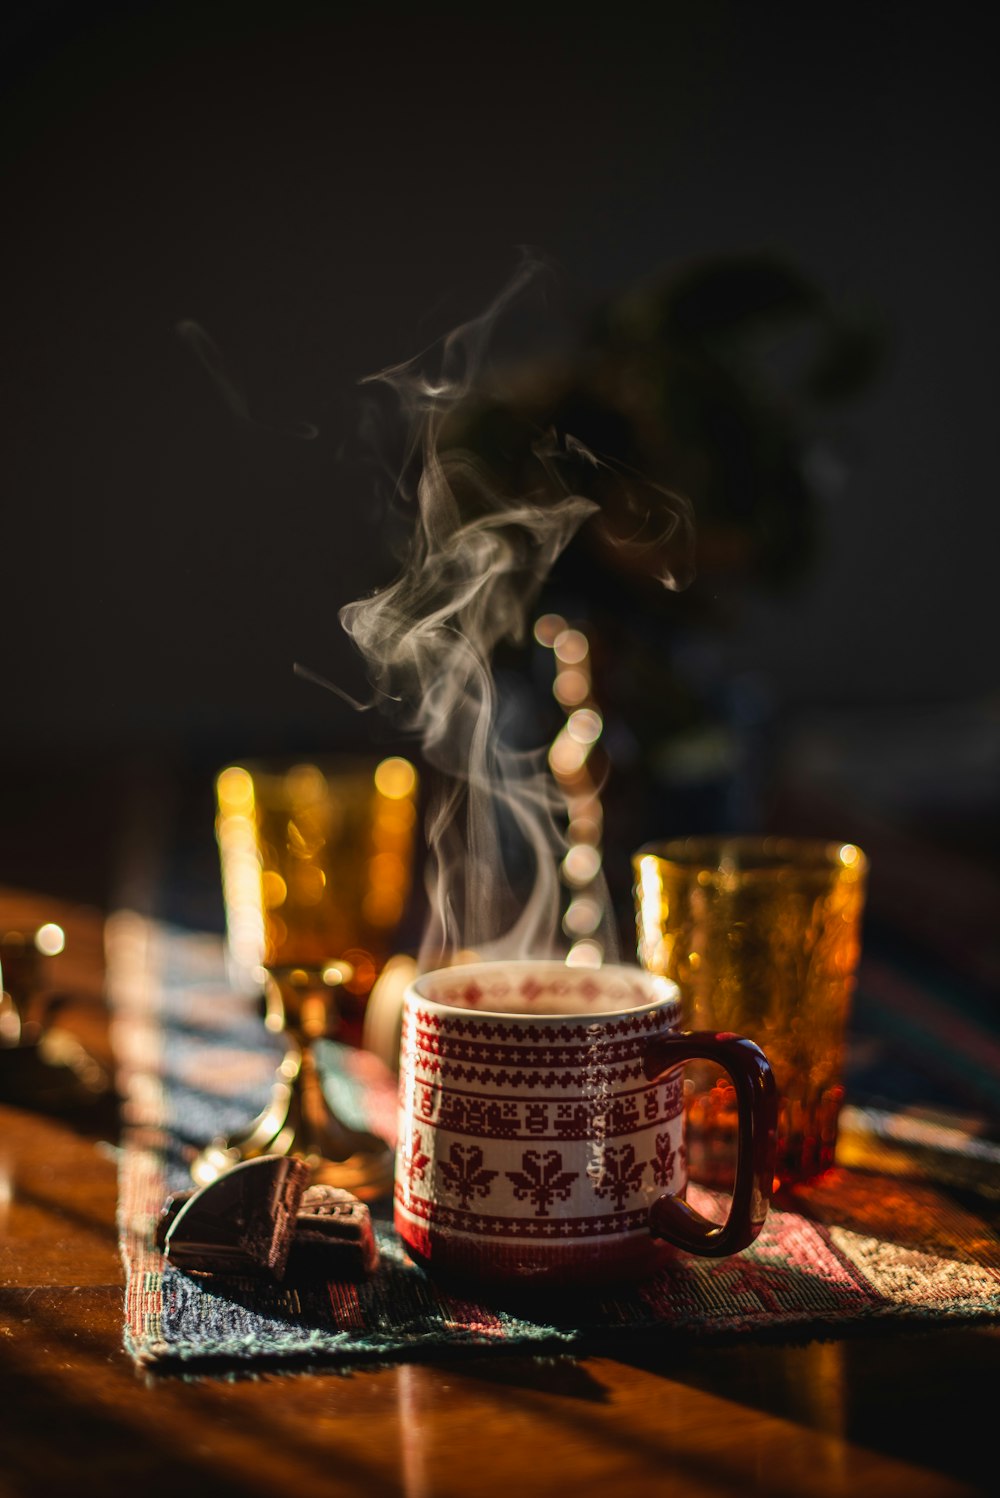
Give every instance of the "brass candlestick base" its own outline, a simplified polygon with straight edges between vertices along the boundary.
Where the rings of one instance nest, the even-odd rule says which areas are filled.
[[[314,1182],[341,1187],[364,1199],[372,1199],[391,1190],[395,1155],[385,1141],[365,1131],[352,1129],[337,1118],[325,1098],[313,1048],[314,1042],[336,1026],[329,988],[321,976],[297,969],[269,976],[267,994],[268,1028],[285,1030],[293,1043],[277,1070],[268,1106],[238,1135],[214,1140],[193,1161],[190,1174],[198,1185],[206,1185],[240,1162],[266,1154],[297,1155],[310,1166]]]
[[[64,936],[61,928],[48,922],[34,930],[0,930],[0,1097],[16,1106],[45,1112],[66,1113],[91,1106],[110,1097],[111,1085],[107,1072],[68,1028],[53,1022],[68,998],[51,990],[42,978],[45,960],[63,950]]]

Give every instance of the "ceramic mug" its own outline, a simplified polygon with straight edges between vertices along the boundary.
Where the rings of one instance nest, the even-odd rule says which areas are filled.
[[[478,963],[426,973],[410,983],[404,998],[400,1070],[400,1124],[395,1187],[395,1226],[412,1256],[433,1274],[491,1284],[579,1286],[642,1278],[656,1270],[674,1247],[713,1258],[735,1253],[754,1240],[766,1216],[773,1174],[776,1093],[768,1063],[756,1044],[734,1035],[679,1032],[680,996],[673,981],[626,965],[574,969],[554,960]],[[739,1157],[729,1214],[723,1225],[703,1218],[683,1200],[687,1183],[681,1065],[695,1058],[708,1058],[727,1068],[739,1102]]]

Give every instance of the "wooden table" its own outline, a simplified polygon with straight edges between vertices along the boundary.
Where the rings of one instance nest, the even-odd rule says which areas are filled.
[[[269,1376],[241,1382],[142,1379],[121,1349],[122,1278],[115,1233],[116,1176],[112,1118],[64,1120],[0,1105],[0,1494],[131,1493],[145,1495],[399,1494],[408,1497],[633,1493],[821,1495],[946,1495],[995,1491],[994,1421],[1000,1330],[970,1329],[909,1333],[884,1329],[807,1345],[682,1345],[623,1358],[464,1355],[352,1374]],[[67,951],[54,961],[57,982],[76,996],[63,1018],[101,1059],[110,1062],[102,1002],[101,915],[37,897],[0,890],[0,919],[56,919],[67,929]]]

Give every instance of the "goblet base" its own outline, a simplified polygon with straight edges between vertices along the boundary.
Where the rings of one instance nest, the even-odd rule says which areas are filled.
[[[277,1070],[270,1099],[264,1110],[239,1134],[212,1140],[196,1157],[191,1166],[191,1175],[198,1186],[209,1184],[237,1164],[264,1155],[295,1155],[309,1166],[313,1183],[337,1186],[366,1201],[388,1194],[392,1187],[395,1154],[388,1144],[373,1134],[347,1127],[335,1116],[325,1098],[311,1047],[290,1050]]]

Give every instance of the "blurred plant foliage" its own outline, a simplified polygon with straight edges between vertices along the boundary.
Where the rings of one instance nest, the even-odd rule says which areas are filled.
[[[841,305],[813,280],[774,254],[705,258],[677,266],[599,307],[572,353],[509,367],[488,389],[460,402],[443,430],[443,445],[463,448],[489,467],[504,493],[543,499],[553,488],[588,494],[599,507],[557,561],[536,604],[585,626],[591,638],[595,694],[605,719],[604,753],[629,775],[613,780],[621,805],[615,822],[624,845],[651,832],[750,826],[759,807],[770,712],[766,671],[729,678],[721,642],[735,636],[748,590],[781,593],[805,581],[823,545],[823,518],[849,471],[843,444],[848,410],[876,381],[888,342],[880,316],[867,309]],[[538,665],[541,702],[550,665]],[[580,459],[581,445],[601,462]]]
[[[602,515],[584,533],[585,546],[571,546],[555,577],[592,599],[611,586],[616,573],[634,587],[645,579],[659,593],[655,491],[687,497],[693,510],[696,584],[686,610],[704,607],[706,587],[723,575],[778,590],[802,576],[820,546],[819,507],[835,414],[872,384],[884,357],[886,337],[873,313],[839,305],[813,280],[775,256],[760,254],[699,260],[676,268],[606,304],[597,312],[573,356],[530,365],[456,411],[446,438],[480,455],[513,493],[530,489],[534,474],[533,444],[542,431],[568,435],[635,477],[624,488],[597,471],[566,477],[599,500]],[[638,515],[635,486],[645,482],[654,515]],[[645,525],[649,545],[616,545]],[[685,538],[676,528],[664,544],[683,547]],[[685,574],[684,557],[670,558],[670,571]],[[602,575],[588,579],[584,551]]]

